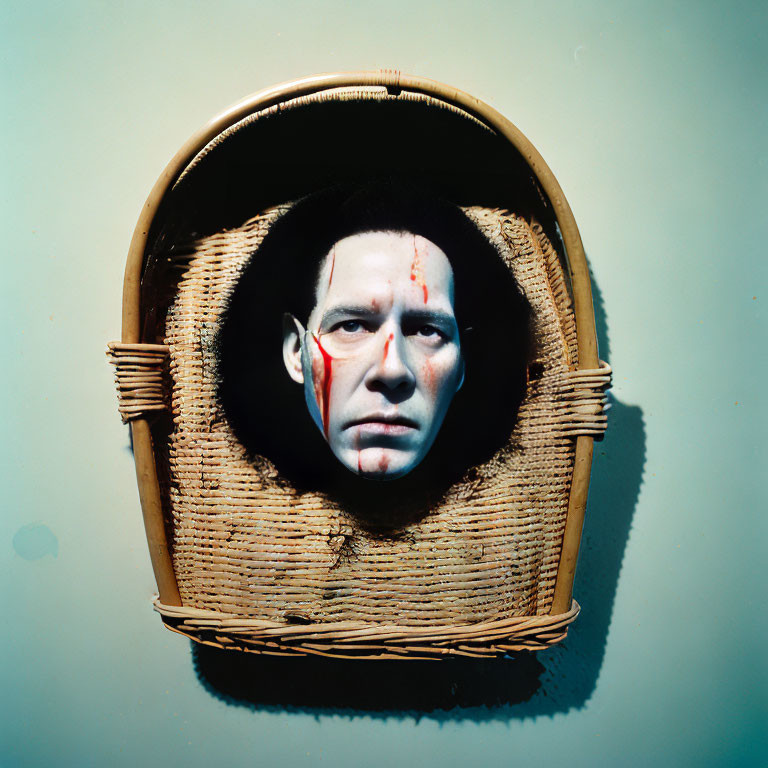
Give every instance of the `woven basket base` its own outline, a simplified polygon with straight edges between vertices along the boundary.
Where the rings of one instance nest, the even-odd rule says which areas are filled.
[[[346,621],[303,625],[244,619],[212,611],[163,605],[156,599],[155,608],[162,616],[166,627],[199,643],[225,649],[280,656],[319,656],[350,659],[409,659],[434,660],[458,656],[480,658],[498,657],[512,652],[543,650],[563,640],[567,634],[567,628],[576,618],[581,608],[574,600],[570,610],[563,614],[520,617],[474,624],[426,627],[409,627]]]

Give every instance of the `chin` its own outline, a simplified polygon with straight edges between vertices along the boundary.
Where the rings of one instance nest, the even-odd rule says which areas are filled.
[[[414,456],[409,453],[389,448],[369,447],[359,451],[352,450],[345,451],[345,455],[338,457],[349,470],[358,475],[365,478],[382,481],[394,480],[402,477],[414,469],[419,462]]]

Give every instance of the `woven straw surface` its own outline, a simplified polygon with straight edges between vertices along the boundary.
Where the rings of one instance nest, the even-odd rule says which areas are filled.
[[[167,458],[170,478],[168,503],[172,515],[174,567],[184,608],[286,625],[299,622],[368,622],[417,628],[474,624],[549,613],[567,508],[574,447],[574,439],[563,426],[559,407],[576,354],[575,327],[560,261],[538,225],[503,211],[472,208],[466,210],[492,241],[521,286],[533,310],[541,375],[531,381],[509,444],[474,473],[471,481],[456,483],[436,509],[390,538],[373,537],[332,500],[317,493],[299,493],[286,484],[267,460],[248,461],[215,401],[216,375],[213,342],[221,312],[245,264],[281,209],[271,210],[234,229],[195,241],[167,317],[166,333],[173,384],[171,407],[174,424]],[[550,634],[556,640],[563,636],[563,628]]]

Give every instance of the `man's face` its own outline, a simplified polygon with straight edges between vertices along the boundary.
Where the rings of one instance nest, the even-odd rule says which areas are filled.
[[[337,458],[351,471],[370,478],[393,479],[408,473],[422,461],[432,445],[452,399],[463,381],[463,364],[455,315],[453,271],[444,251],[426,238],[408,233],[370,232],[348,237],[336,243],[322,265],[316,291],[316,302],[305,332],[295,320],[294,338],[284,340],[285,363],[294,380],[303,381],[308,408]]]

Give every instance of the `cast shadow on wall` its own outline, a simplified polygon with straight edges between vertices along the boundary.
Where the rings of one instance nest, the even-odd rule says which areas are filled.
[[[230,704],[250,708],[255,711],[287,709],[315,714],[334,713],[387,717],[427,715],[439,719],[505,720],[562,712],[581,707],[592,697],[601,670],[621,565],[642,480],[645,457],[645,428],[641,409],[612,399],[606,440],[596,444],[590,495],[573,595],[582,604],[582,612],[561,646],[539,653],[522,653],[504,660],[451,659],[444,661],[347,661],[330,659],[271,657],[232,652],[192,643],[193,662],[198,679],[208,692]],[[593,282],[596,322],[602,358],[610,362],[609,333],[599,287]]]

